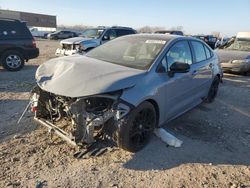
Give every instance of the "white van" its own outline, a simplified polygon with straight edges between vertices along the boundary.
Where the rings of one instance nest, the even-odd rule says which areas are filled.
[[[53,32],[57,31],[56,30],[56,28],[44,27],[32,27],[31,26],[30,31],[33,37],[39,37],[46,38],[47,34]]]

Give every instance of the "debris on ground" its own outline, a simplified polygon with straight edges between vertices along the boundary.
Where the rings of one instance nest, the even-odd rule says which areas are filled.
[[[171,134],[166,131],[166,130],[162,128],[158,128],[154,130],[155,135],[158,137],[164,142],[168,145],[170,146],[177,147],[181,147],[181,146],[183,142]]]

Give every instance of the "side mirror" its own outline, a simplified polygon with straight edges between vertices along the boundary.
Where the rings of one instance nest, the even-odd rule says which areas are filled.
[[[106,35],[104,36],[103,37],[104,42],[105,41],[110,40],[110,37]]]
[[[190,65],[186,63],[180,62],[176,62],[174,63],[170,66],[170,70],[169,75],[172,76],[173,76],[174,73],[184,73],[189,72],[190,68]]]

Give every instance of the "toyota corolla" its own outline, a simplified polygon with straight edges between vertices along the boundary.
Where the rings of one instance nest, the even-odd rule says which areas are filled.
[[[101,137],[111,139],[121,148],[133,152],[140,150],[147,144],[154,129],[163,125],[204,101],[212,102],[216,96],[219,84],[222,78],[222,73],[217,56],[206,43],[194,38],[170,35],[154,34],[137,34],[118,38],[96,48],[84,55],[77,55],[53,59],[41,65],[36,72],[37,87],[32,91],[33,95],[31,108],[35,115],[35,120],[73,145],[82,146],[91,144]]]

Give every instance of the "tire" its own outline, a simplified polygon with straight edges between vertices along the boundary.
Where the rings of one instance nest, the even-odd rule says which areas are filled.
[[[142,103],[136,108],[131,111],[124,121],[120,121],[122,122],[118,131],[117,138],[118,136],[117,143],[120,148],[121,148],[130,152],[136,152],[142,149],[149,142],[151,135],[153,131],[156,126],[157,119],[156,118],[156,112],[154,106],[149,102],[146,101]]]
[[[13,71],[18,71],[22,69],[24,65],[24,59],[23,55],[19,52],[15,50],[9,50],[11,51],[6,51],[1,57],[0,61],[2,65],[6,70]]]
[[[220,80],[218,76],[216,76],[213,81],[211,85],[207,96],[205,100],[205,102],[210,103],[212,103],[216,97],[217,95],[219,86]]]

